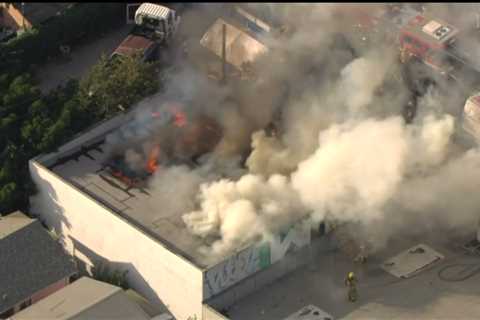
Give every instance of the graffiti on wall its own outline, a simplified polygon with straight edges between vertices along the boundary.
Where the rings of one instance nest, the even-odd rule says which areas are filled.
[[[287,229],[272,238],[270,242],[270,256],[271,260],[270,263],[273,264],[277,262],[283,258],[287,254],[295,251],[304,246],[310,244],[311,237],[310,231],[311,227],[309,221],[303,221],[291,226]]]
[[[241,251],[219,264],[209,269],[204,276],[204,300],[220,292],[252,274],[270,265],[270,253],[268,244],[264,244],[259,246],[251,246],[242,251]]]
[[[221,292],[251,275],[263,269],[280,260],[287,254],[310,243],[310,223],[307,221],[302,221],[288,228],[274,237],[266,243],[253,245],[241,251],[213,267],[204,273],[204,299],[207,299]]]

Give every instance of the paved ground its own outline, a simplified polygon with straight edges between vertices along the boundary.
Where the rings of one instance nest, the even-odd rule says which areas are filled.
[[[37,74],[42,92],[47,92],[70,78],[79,78],[86,74],[91,67],[97,62],[103,52],[109,56],[126,36],[130,30],[131,26],[126,25],[88,44],[73,49],[70,61],[53,61],[39,68]],[[186,8],[182,8],[181,12],[182,17],[182,21],[174,42],[172,47],[180,47],[183,39],[188,38],[189,47],[194,49],[190,50],[191,56],[195,56],[199,55],[202,60],[204,55],[198,54],[199,48],[199,41],[203,34],[219,15],[219,10],[224,6],[221,4],[211,4],[209,5],[200,5],[196,6],[194,11]],[[173,49],[171,54],[176,54],[177,50]]]
[[[305,267],[240,301],[229,310],[229,315],[232,320],[252,319],[259,320],[280,320],[309,304],[313,304],[339,319],[480,319],[480,274],[460,282],[448,282],[439,278],[438,271],[445,266],[458,263],[473,264],[477,269],[480,265],[480,257],[465,256],[462,251],[453,248],[452,244],[421,240],[446,256],[444,260],[410,279],[399,279],[382,270],[379,265],[384,259],[392,256],[418,243],[413,239],[400,242],[372,258],[363,266],[353,265],[352,261],[340,253],[329,250],[329,245],[324,245],[312,250],[312,264]],[[344,275],[351,269],[355,270],[359,278],[359,289],[360,298],[357,303],[346,302],[346,290],[343,284]],[[449,271],[449,275],[467,273],[463,267]]]
[[[41,92],[47,92],[70,78],[79,78],[86,74],[91,67],[95,64],[103,53],[110,55],[126,36],[130,30],[131,26],[125,25],[88,44],[73,49],[71,55],[71,60],[67,62],[65,61],[53,61],[39,68],[36,73],[39,80]]]

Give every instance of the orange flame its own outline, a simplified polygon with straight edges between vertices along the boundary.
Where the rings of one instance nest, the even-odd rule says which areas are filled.
[[[150,153],[147,161],[146,168],[147,172],[151,173],[152,175],[158,168],[158,163],[157,163],[159,155],[160,155],[160,147],[159,145],[155,145],[152,149]]]

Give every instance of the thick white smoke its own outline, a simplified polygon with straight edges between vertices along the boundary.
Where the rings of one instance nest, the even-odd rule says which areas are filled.
[[[366,54],[343,65],[338,72],[328,68],[322,81],[315,81],[305,70],[325,61],[340,62],[333,54],[329,56],[326,49],[331,42],[334,27],[322,33],[313,41],[307,42],[304,37],[312,32],[301,25],[289,42],[283,43],[285,52],[294,56],[291,66],[271,72],[278,78],[284,75],[292,94],[283,109],[283,132],[276,136],[267,136],[263,130],[252,134],[252,151],[246,163],[250,174],[237,181],[225,180],[202,185],[199,198],[200,208],[184,215],[184,220],[191,231],[201,237],[217,237],[211,251],[217,254],[229,252],[240,245],[259,238],[267,238],[279,221],[294,221],[307,212],[316,223],[327,217],[336,221],[360,223],[364,229],[363,236],[377,242],[376,248],[381,247],[392,236],[399,232],[407,232],[406,223],[413,223],[430,219],[443,228],[449,228],[475,220],[474,208],[480,205],[475,200],[466,201],[465,205],[448,205],[463,213],[458,222],[443,210],[438,211],[440,204],[434,200],[437,193],[451,193],[450,200],[458,193],[476,187],[478,180],[467,180],[465,186],[450,186],[447,181],[460,179],[452,178],[462,166],[471,167],[478,161],[477,155],[456,156],[452,140],[455,128],[453,115],[456,107],[449,96],[431,89],[425,96],[417,101],[420,110],[414,123],[407,126],[399,115],[411,95],[397,64],[395,52],[380,46],[372,50],[365,50]],[[268,220],[262,205],[266,200],[260,195],[269,194],[268,201],[277,208],[288,205],[265,190],[272,188],[267,177],[283,178],[282,193],[294,198],[295,210],[276,210],[276,219]],[[237,190],[245,181],[241,179],[257,182],[248,184],[254,192],[241,192]],[[329,20],[332,15],[325,13],[312,19],[312,13],[302,22],[307,26],[309,19]],[[314,47],[319,49],[314,59],[307,60]]]
[[[193,234],[212,243],[211,247],[203,248],[207,254],[223,255],[254,240],[266,239],[280,228],[308,215],[317,223],[325,218],[362,224],[366,237],[373,238],[381,246],[392,235],[404,231],[407,223],[431,220],[445,228],[467,224],[474,219],[479,203],[467,197],[478,185],[476,176],[460,172],[463,167],[473,171],[480,161],[478,153],[456,154],[451,142],[455,127],[452,115],[459,113],[451,94],[432,90],[416,102],[419,108],[414,124],[406,125],[400,115],[412,95],[398,63],[398,50],[380,42],[371,47],[356,33],[346,30],[347,21],[338,18],[336,5],[267,5],[274,16],[289,27],[261,38],[271,50],[255,64],[260,78],[247,81],[230,80],[224,87],[212,82],[197,69],[188,67],[171,73],[165,92],[152,99],[160,105],[166,100],[181,99],[190,111],[205,113],[217,120],[224,129],[224,136],[214,151],[194,169],[183,166],[164,167],[150,182],[150,187],[158,190],[159,207],[169,215],[183,214],[183,221]],[[270,136],[263,130],[281,110],[277,135]],[[125,155],[130,164],[145,162],[134,151],[127,151]],[[193,22],[187,29],[201,33]],[[458,211],[458,220],[446,211]],[[246,155],[245,168],[240,165]],[[453,199],[464,199],[462,204]],[[203,18],[198,15],[199,26]]]
[[[197,235],[203,237],[212,236],[221,238],[212,244],[212,249],[215,254],[226,254],[234,248],[238,248],[257,238],[266,237],[273,232],[278,231],[280,227],[287,225],[306,215],[306,210],[301,203],[297,195],[290,185],[287,177],[279,175],[273,175],[269,178],[265,179],[257,175],[248,174],[235,181],[225,179],[201,185],[199,199],[201,203],[200,210],[192,212],[184,216],[184,221],[192,232]]]
[[[312,156],[300,164],[298,170],[292,176],[292,183],[304,202],[315,211],[315,217],[321,221],[326,212],[333,214],[336,218],[343,221],[373,219],[381,215],[381,208],[394,192],[396,187],[401,180],[405,165],[405,160],[408,154],[408,141],[401,118],[396,117],[382,121],[367,120],[355,125],[347,123],[342,125],[334,125],[320,135],[320,146]]]
[[[419,127],[407,128],[400,116],[379,120],[372,119],[335,125],[320,133],[318,148],[310,157],[298,165],[298,169],[289,176],[272,175],[266,182],[259,175],[246,175],[236,182],[224,180],[201,186],[201,210],[192,212],[184,216],[185,221],[193,233],[203,237],[210,235],[221,237],[212,247],[214,253],[227,252],[258,237],[266,237],[279,226],[292,222],[310,212],[315,221],[322,221],[327,213],[330,219],[343,222],[360,222],[367,225],[383,219],[387,213],[386,207],[397,195],[403,183],[407,183],[409,172],[419,172],[418,168],[431,168],[444,160],[453,130],[453,121],[451,117],[435,118],[429,115]]]

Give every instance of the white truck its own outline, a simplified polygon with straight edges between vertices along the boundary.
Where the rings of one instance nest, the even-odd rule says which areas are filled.
[[[111,55],[111,58],[122,56],[132,56],[135,54],[140,53],[144,61],[152,59],[157,51],[160,45],[168,45],[174,36],[178,28],[181,19],[174,10],[161,5],[149,3],[143,3],[138,6],[138,4],[133,4],[127,5],[127,23],[131,21],[129,12],[136,8],[133,21],[135,23],[134,27],[130,33],[122,42]]]

